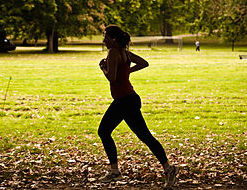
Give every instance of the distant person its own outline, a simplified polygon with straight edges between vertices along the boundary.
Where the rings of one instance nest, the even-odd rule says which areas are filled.
[[[197,39],[195,43],[196,47],[196,51],[200,51],[200,43]]]
[[[98,134],[101,139],[108,158],[110,162],[111,170],[108,174],[100,179],[103,182],[109,182],[121,179],[121,174],[119,170],[117,156],[117,150],[113,138],[112,140],[111,134],[115,128],[119,125],[122,120],[124,120],[130,128],[137,136],[141,141],[145,143],[157,158],[164,168],[166,180],[167,181],[166,185],[170,186],[174,184],[179,168],[169,164],[166,154],[162,146],[152,135],[147,127],[147,126],[141,112],[141,100],[138,94],[134,90],[130,82],[129,77],[130,73],[140,70],[148,66],[148,62],[139,56],[127,50],[130,42],[130,35],[122,30],[119,26],[111,25],[105,28],[104,43],[109,51],[107,57],[99,62],[99,66],[110,83],[111,94],[114,100],[113,101],[104,115],[102,119],[98,130]],[[135,63],[135,65],[131,67],[131,63]]]

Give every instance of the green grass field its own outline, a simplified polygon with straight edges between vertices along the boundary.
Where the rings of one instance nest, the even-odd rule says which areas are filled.
[[[100,172],[104,170],[99,165],[106,162],[106,157],[97,132],[98,125],[105,111],[112,100],[110,95],[108,82],[104,77],[98,66],[99,61],[106,56],[106,51],[102,52],[101,47],[93,46],[69,46],[60,48],[61,52],[57,54],[47,54],[40,52],[41,48],[19,48],[15,51],[7,54],[0,54],[0,171],[0,187],[13,187],[24,186],[29,187],[33,185],[42,186],[42,182],[36,184],[32,181],[43,181],[39,178],[51,168],[62,167],[68,168],[72,165],[78,170],[88,162],[92,165],[89,172],[97,168]],[[131,80],[135,89],[142,99],[142,111],[148,125],[153,134],[164,146],[172,162],[190,169],[190,173],[181,173],[179,185],[191,183],[200,185],[206,183],[210,184],[213,174],[207,178],[202,177],[206,173],[214,172],[217,177],[210,185],[239,185],[246,184],[247,137],[247,60],[239,60],[239,54],[247,54],[246,47],[237,48],[235,52],[231,52],[231,48],[227,47],[201,46],[201,52],[196,52],[193,46],[186,45],[180,53],[176,47],[156,47],[152,49],[145,47],[131,46],[131,50],[147,59],[150,66],[144,70],[131,74]],[[139,160],[147,159],[147,163],[156,164],[147,148],[138,140],[123,121],[113,134],[119,149],[119,157],[122,168],[128,168],[125,163],[126,157],[130,155],[134,165]],[[67,177],[70,181],[66,181],[62,176],[53,182],[59,184],[74,182],[78,186],[85,186],[84,182]],[[4,96],[10,75],[12,77],[4,111],[3,108]],[[232,172],[232,180],[224,178]],[[195,181],[188,181],[188,175]],[[93,184],[93,180],[89,180],[88,184]],[[25,159],[34,161],[26,163]],[[77,163],[78,156],[82,161]],[[225,183],[221,183],[222,179],[226,179]],[[30,175],[30,168],[34,174]],[[160,187],[158,181],[155,186]],[[27,174],[23,173],[28,168]],[[19,181],[16,186],[15,181]]]

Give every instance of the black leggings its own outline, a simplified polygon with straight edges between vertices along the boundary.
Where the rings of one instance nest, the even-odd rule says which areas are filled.
[[[111,136],[112,131],[117,127],[119,123],[123,120],[127,123],[130,128],[137,136],[141,141],[145,143],[157,158],[163,166],[168,160],[164,150],[162,146],[152,135],[148,129],[140,110],[141,106],[141,101],[139,96],[135,93],[122,98],[114,100],[109,107],[102,119],[98,130],[98,134],[100,137],[109,160],[111,164],[117,164],[117,151],[116,146]]]

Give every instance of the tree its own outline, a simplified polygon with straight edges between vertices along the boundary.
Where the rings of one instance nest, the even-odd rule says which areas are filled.
[[[103,13],[105,6],[101,1],[92,1],[66,0],[56,0],[57,10],[55,14],[55,22],[54,22],[46,28],[46,33],[48,41],[48,50],[53,48],[56,52],[58,45],[58,38],[64,38],[67,36],[75,36],[80,37],[85,35],[94,34],[103,28],[104,17]]]
[[[160,21],[160,25],[161,33],[163,36],[172,36],[173,34],[174,29],[178,31],[179,30],[183,29],[184,24],[185,25],[184,21],[185,15],[185,7],[186,5],[185,0],[159,0],[157,1],[159,8],[159,14],[156,19],[157,19]],[[167,38],[166,43],[173,43],[173,41],[172,39],[168,39]]]
[[[104,10],[105,16],[105,24],[107,25],[112,24],[116,24],[121,25],[122,28],[127,31],[133,34],[141,36],[141,35],[145,35],[150,32],[152,31],[151,24],[150,24],[153,20],[156,14],[158,14],[154,11],[157,6],[157,2],[154,0],[113,0],[108,2],[105,11]]]
[[[64,38],[67,36],[81,36],[95,33],[102,28],[104,17],[103,12],[105,7],[103,1],[97,0],[99,1],[88,0],[90,1],[78,0],[28,0],[30,1],[22,0],[9,0],[7,1],[1,0],[0,11],[0,24],[4,24],[5,30],[8,34],[14,34],[15,37],[30,38],[34,38],[36,39],[45,36],[47,37],[47,51],[52,52],[58,52],[58,38]]]
[[[230,0],[224,1],[220,0],[221,6],[219,10],[218,22],[217,22],[219,26],[218,30],[218,34],[225,40],[232,43],[232,51],[234,51],[234,48],[235,42],[239,41],[245,37],[247,33],[247,1],[241,0]]]
[[[118,24],[122,26],[126,30],[136,35],[146,35],[152,33],[160,33],[165,36],[172,36],[174,27],[176,28],[180,26],[182,18],[183,18],[184,14],[182,10],[185,7],[184,0],[112,0],[107,3],[107,7],[105,10],[106,20],[105,24]],[[168,40],[168,42],[172,42],[172,40]],[[156,29],[158,25],[158,30]]]
[[[173,27],[172,20],[172,14],[173,12],[172,7],[173,9],[172,3],[173,1],[168,0],[170,1],[162,0],[160,6],[161,28],[161,34],[164,36],[172,36]],[[167,39],[166,42],[169,43],[173,43],[173,40],[171,39]]]
[[[200,31],[207,32],[208,35],[215,34],[219,37],[223,38],[224,40],[232,43],[232,51],[234,51],[234,43],[244,38],[247,34],[247,1],[243,0],[203,0],[199,1],[193,1],[190,6],[192,7],[187,15],[187,20],[189,24],[190,31],[198,32]]]

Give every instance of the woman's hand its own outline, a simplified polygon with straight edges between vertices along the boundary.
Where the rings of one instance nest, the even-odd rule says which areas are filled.
[[[109,49],[108,55],[106,59],[102,59],[99,64],[100,67],[107,79],[111,82],[115,82],[117,77],[117,66],[119,62],[120,60],[121,62],[121,57],[119,53],[119,50],[115,48],[110,48],[112,49]]]
[[[107,70],[107,63],[105,58],[101,60],[99,64],[101,70],[104,70],[102,69]]]

